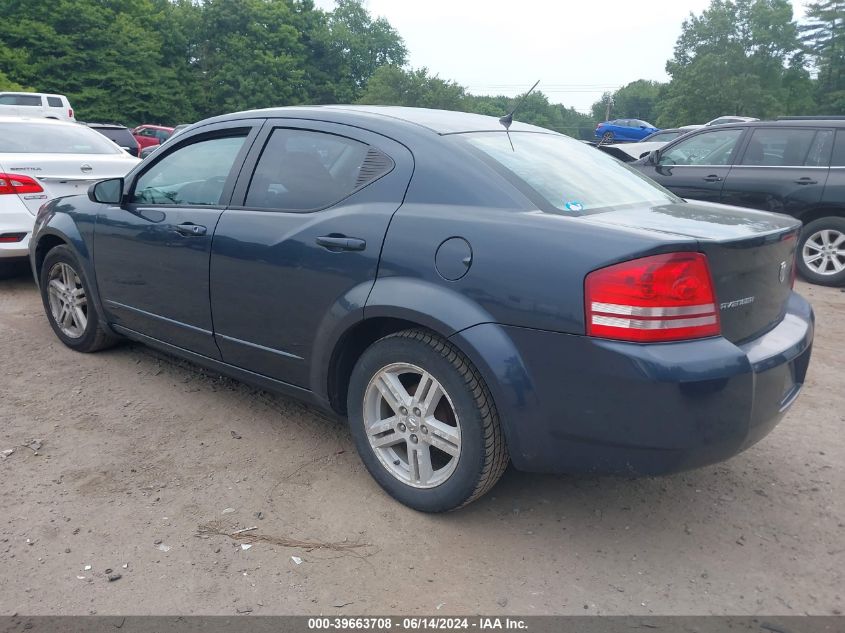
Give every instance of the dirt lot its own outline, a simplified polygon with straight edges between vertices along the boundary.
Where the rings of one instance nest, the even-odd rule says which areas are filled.
[[[425,516],[402,507],[383,494],[359,463],[346,428],[296,403],[214,375],[134,344],[91,356],[65,349],[50,331],[32,280],[26,276],[0,282],[0,449],[16,449],[0,461],[0,614],[207,614],[378,613],[649,614],[830,614],[845,610],[845,465],[844,292],[800,285],[817,310],[817,337],[807,387],[786,420],[764,441],[729,462],[673,477],[633,480],[538,476],[509,471],[490,495],[462,511],[444,516]],[[248,550],[227,535],[197,534],[201,526],[215,523],[225,531],[255,526],[258,539]],[[369,545],[349,552],[281,546],[286,539]],[[44,441],[37,453],[24,445],[33,438]],[[109,583],[106,568],[123,577]]]

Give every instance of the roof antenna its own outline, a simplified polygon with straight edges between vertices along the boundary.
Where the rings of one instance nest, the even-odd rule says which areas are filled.
[[[515,151],[512,141],[509,135],[509,129],[512,124],[514,114],[523,104],[527,98],[534,90],[540,82],[538,79],[533,86],[528,90],[522,98],[509,113],[499,118],[499,122],[504,126],[513,151]]]

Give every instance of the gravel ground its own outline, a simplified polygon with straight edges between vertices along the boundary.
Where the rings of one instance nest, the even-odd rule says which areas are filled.
[[[0,450],[15,449],[0,461],[0,614],[377,614],[830,614],[845,611],[845,471],[845,382],[841,376],[845,327],[845,292],[798,284],[817,310],[817,336],[806,388],[786,419],[764,441],[726,463],[670,477],[641,479],[552,477],[508,471],[492,493],[461,512],[431,517],[404,508],[382,493],[358,460],[346,427],[294,402],[212,374],[139,345],[128,344],[103,353],[82,356],[63,347],[50,330],[29,276],[0,281]],[[255,526],[250,542],[219,534]],[[334,546],[316,549],[295,540]]]

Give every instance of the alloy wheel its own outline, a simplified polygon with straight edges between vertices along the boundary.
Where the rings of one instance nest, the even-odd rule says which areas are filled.
[[[363,415],[365,431],[371,447],[386,470],[398,480],[415,488],[432,488],[445,482],[456,470],[461,451],[461,435],[460,422],[451,399],[441,383],[423,368],[407,363],[394,363],[379,370],[370,381],[365,393]]]
[[[803,245],[802,252],[803,261],[808,268],[819,275],[833,275],[845,271],[845,234],[835,229],[822,229],[809,236]]]
[[[48,297],[52,317],[62,333],[66,336],[74,339],[79,338],[84,334],[88,321],[88,303],[84,288],[78,275],[71,266],[63,262],[58,262],[51,269],[48,276]]]

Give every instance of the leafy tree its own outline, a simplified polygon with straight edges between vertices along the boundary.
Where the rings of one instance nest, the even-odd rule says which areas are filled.
[[[365,104],[381,104],[459,110],[463,110],[466,93],[463,87],[454,82],[441,79],[435,75],[430,75],[426,68],[405,70],[397,66],[381,66],[373,73],[359,102]]]
[[[0,91],[26,91],[27,89],[20,85],[12,81],[0,70]]]
[[[795,112],[794,108],[805,108],[807,103],[800,93],[811,90],[810,74],[804,69],[797,24],[793,21],[792,6],[788,0],[712,0],[710,6],[699,16],[692,15],[684,23],[672,58],[665,66],[672,79],[658,107],[658,124],[665,126],[702,122],[720,115],[737,114],[762,118]]]
[[[819,111],[823,114],[845,114],[845,0],[818,0],[808,4],[806,10],[807,24],[800,27],[802,41],[808,54],[813,60],[818,74],[816,90]]]

